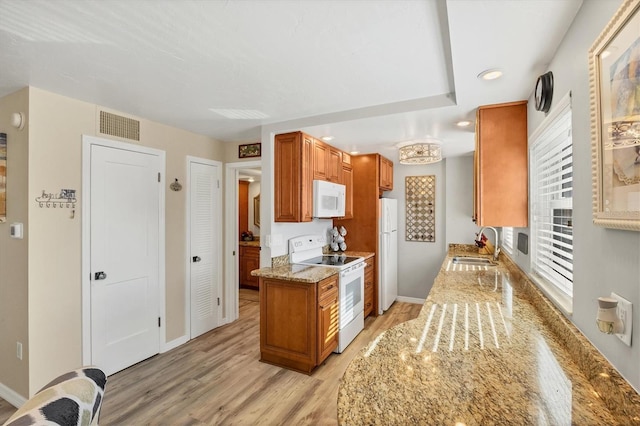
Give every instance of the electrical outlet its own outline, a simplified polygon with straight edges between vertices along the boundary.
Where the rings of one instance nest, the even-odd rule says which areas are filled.
[[[618,300],[617,312],[618,316],[622,321],[624,325],[624,329],[623,333],[616,333],[616,336],[627,345],[631,347],[632,325],[632,310],[632,303],[615,293],[611,293],[611,297]]]
[[[21,342],[17,342],[16,353],[18,359],[21,360],[22,360],[22,352],[23,352],[22,348],[22,344]]]

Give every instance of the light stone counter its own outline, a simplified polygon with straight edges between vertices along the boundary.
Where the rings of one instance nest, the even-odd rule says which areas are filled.
[[[381,334],[357,355],[346,370],[339,389],[338,402],[338,419],[340,424],[351,425],[395,424],[402,425],[595,425],[640,424],[640,397],[602,357],[575,327],[561,315],[506,256],[502,256],[496,267],[481,268],[452,265],[451,258],[455,255],[479,255],[468,246],[452,245],[418,318],[399,325]]]
[[[334,267],[314,266],[291,264],[288,263],[288,255],[285,260],[287,263],[278,265],[278,262],[272,267],[265,267],[251,271],[251,275],[266,278],[282,279],[283,280],[315,283],[338,273],[338,269]],[[374,253],[368,252],[345,251],[344,254],[348,256],[358,257],[362,257],[366,260],[374,255]],[[343,254],[342,252],[336,253],[326,253],[339,255]]]
[[[265,278],[269,278],[310,283],[315,283],[338,273],[338,269],[329,267],[312,266],[292,264],[282,265],[283,266],[261,268],[251,271],[251,275]]]

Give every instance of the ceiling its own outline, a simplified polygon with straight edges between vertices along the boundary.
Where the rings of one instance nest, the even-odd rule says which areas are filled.
[[[443,143],[443,156],[464,155],[474,150],[473,124],[464,130],[454,124],[461,119],[473,120],[477,106],[530,98],[537,76],[543,74],[583,0],[367,0],[275,0],[211,1],[171,0],[82,1],[76,0],[0,0],[0,97],[29,85],[229,142],[260,141],[262,125],[270,125],[269,129],[303,130],[317,137],[334,136],[331,144],[346,151],[380,152],[393,159],[398,143],[435,137]],[[491,81],[478,80],[477,74],[491,68],[501,68],[504,77]]]

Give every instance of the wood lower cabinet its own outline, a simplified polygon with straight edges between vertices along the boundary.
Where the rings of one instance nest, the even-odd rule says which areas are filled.
[[[364,316],[365,318],[373,312],[374,304],[375,284],[375,256],[366,259],[367,266],[365,267],[364,280]]]
[[[338,299],[338,274],[317,283],[309,283],[266,278],[260,278],[260,339],[261,361],[309,374],[313,369],[324,361],[338,345],[339,310]]]
[[[259,285],[259,278],[251,275],[251,271],[260,268],[260,247],[256,246],[245,246],[241,245],[239,248],[239,268],[240,286],[250,288],[258,289]]]
[[[528,227],[528,173],[527,120],[527,100],[511,103],[482,106],[477,109],[476,132],[476,149],[474,155],[474,204],[473,219],[479,226],[512,227]]]

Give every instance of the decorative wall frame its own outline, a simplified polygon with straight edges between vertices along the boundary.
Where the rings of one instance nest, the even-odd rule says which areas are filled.
[[[406,241],[430,242],[435,242],[435,209],[436,187],[435,175],[429,175],[425,176],[405,176],[406,223]]]
[[[239,158],[261,157],[261,143],[255,143],[251,144],[245,144],[239,145],[239,149],[238,154]]]
[[[6,133],[0,133],[0,223],[6,222],[6,194],[7,172],[7,137]]]
[[[640,24],[640,0],[626,0],[621,6],[596,40],[589,51],[589,71],[590,93],[593,207],[593,221],[595,225],[611,228],[640,231],[640,105],[636,100],[640,77],[631,71],[640,67],[640,35],[638,31]]]

